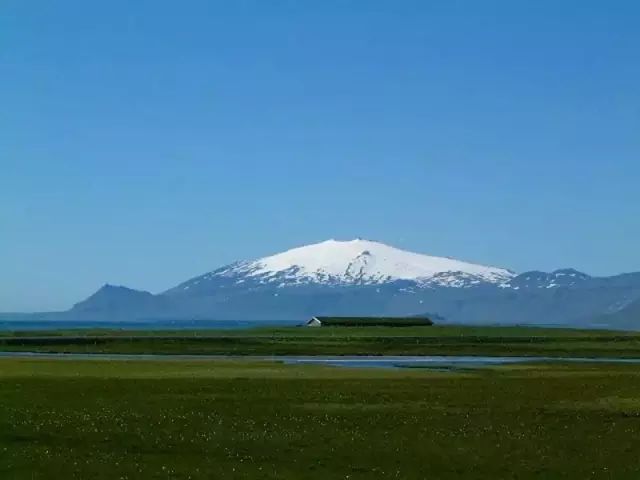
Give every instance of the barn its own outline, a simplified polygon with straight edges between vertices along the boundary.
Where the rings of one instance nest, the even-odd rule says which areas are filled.
[[[405,327],[428,326],[433,325],[433,321],[425,317],[341,317],[315,316],[306,323],[306,327],[372,327],[376,326],[395,327]]]

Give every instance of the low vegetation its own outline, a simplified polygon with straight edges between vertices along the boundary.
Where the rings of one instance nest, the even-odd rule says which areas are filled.
[[[542,478],[638,479],[640,472],[637,439],[640,434],[640,369],[631,365],[525,365],[455,373],[293,366],[267,362],[221,361],[124,362],[0,359],[0,479],[195,479],[226,478],[326,480],[417,479]]]
[[[429,327],[370,327],[270,328],[243,330],[157,331],[120,331],[8,332],[0,337],[0,350],[11,351],[102,353],[134,353],[240,355],[492,355],[521,356],[527,355],[561,357],[566,356],[594,357],[599,356],[631,358],[640,356],[640,333],[523,327],[479,327],[433,326]]]

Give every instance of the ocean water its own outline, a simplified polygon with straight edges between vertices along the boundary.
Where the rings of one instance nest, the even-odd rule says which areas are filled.
[[[0,320],[0,330],[4,331],[53,330],[84,329],[110,329],[133,330],[171,330],[194,329],[246,329],[256,327],[296,326],[302,322],[290,321],[219,321],[197,320],[166,320],[135,322],[82,321],[40,321]]]

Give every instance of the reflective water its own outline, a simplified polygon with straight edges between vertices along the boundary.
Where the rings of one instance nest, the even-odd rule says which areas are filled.
[[[469,368],[496,365],[542,362],[617,363],[640,364],[640,358],[601,358],[561,357],[547,357],[525,356],[520,357],[506,356],[232,356],[210,355],[166,355],[144,354],[101,354],[55,353],[8,352],[0,352],[0,357],[21,358],[35,358],[67,360],[77,359],[92,360],[159,360],[168,361],[191,360],[217,360],[228,359],[254,361],[277,361],[287,364],[323,365],[339,367],[360,368],[431,368],[436,369]]]
[[[589,362],[608,363],[625,363],[640,364],[640,358],[627,359],[613,358],[551,357],[525,356],[521,357],[505,356],[411,356],[374,356],[370,357],[291,357],[282,359],[284,363],[301,364],[321,364],[341,367],[366,368],[451,368],[469,368],[496,365],[541,362],[576,362],[585,363]]]

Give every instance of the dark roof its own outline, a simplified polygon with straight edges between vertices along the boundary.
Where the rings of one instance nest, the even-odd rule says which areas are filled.
[[[322,325],[329,326],[428,326],[434,324],[429,318],[423,317],[343,317],[316,316],[315,318],[319,320]]]

